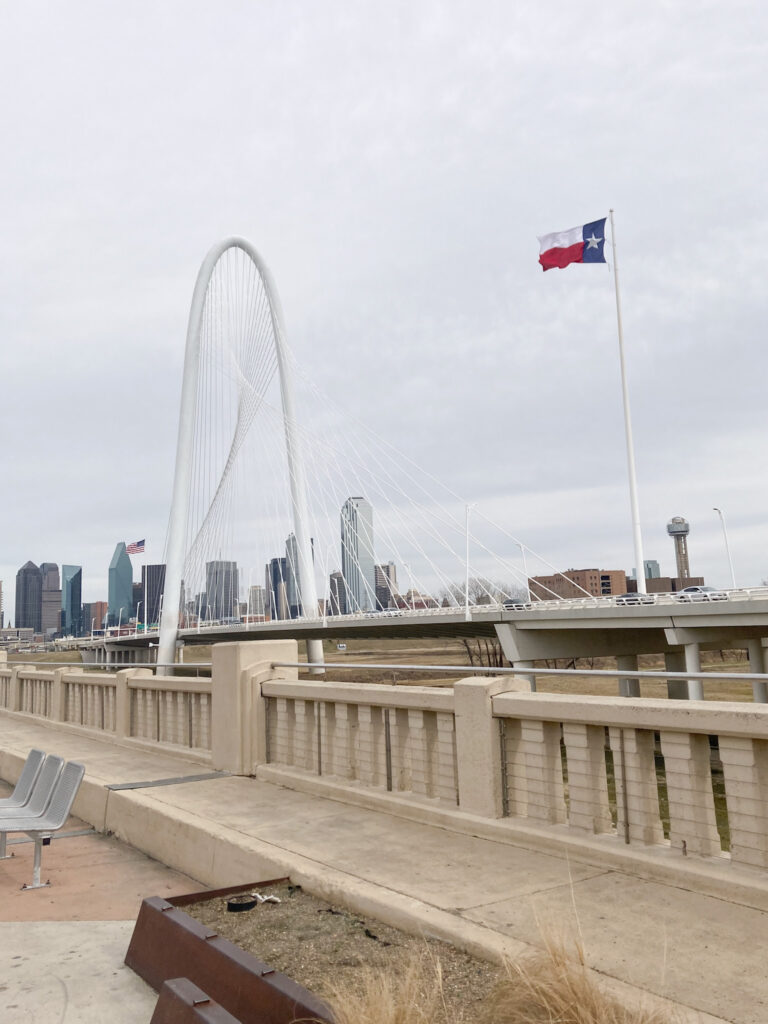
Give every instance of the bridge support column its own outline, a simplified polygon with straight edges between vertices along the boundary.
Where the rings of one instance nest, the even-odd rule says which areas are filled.
[[[318,639],[306,639],[306,652],[307,662],[324,664],[324,654],[322,640]],[[319,667],[308,670],[311,675],[323,675],[325,671],[324,667]]]
[[[685,671],[686,667],[686,663],[684,655],[682,651],[670,651],[665,654],[665,666],[667,670],[675,672]],[[689,695],[687,683],[685,680],[668,679],[667,684],[669,699],[689,699]]]
[[[524,679],[529,680],[531,692],[536,692],[536,678],[533,672],[529,674],[524,671],[526,669],[533,669],[534,665],[533,660],[516,660],[513,664],[517,674],[518,669],[520,670],[518,674]]]
[[[619,687],[619,696],[624,697],[640,697],[640,682],[639,678],[626,677],[620,676],[618,681]],[[638,655],[619,655],[616,659],[618,672],[626,672],[638,669]]]
[[[685,672],[698,672],[701,670],[700,651],[699,643],[689,643],[684,646],[685,668]],[[704,700],[703,684],[701,679],[689,679],[687,682],[688,698],[694,700]]]
[[[763,673],[768,671],[768,652],[763,645],[764,641],[760,638],[747,640],[747,648],[749,664],[750,673]],[[753,681],[752,686],[754,703],[768,703],[768,684],[764,681]]]

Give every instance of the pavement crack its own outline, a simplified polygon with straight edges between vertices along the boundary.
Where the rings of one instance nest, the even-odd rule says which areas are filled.
[[[598,871],[575,882],[570,881],[561,883],[557,883],[547,886],[538,887],[531,892],[521,892],[493,899],[486,902],[456,907],[456,912],[460,914],[466,911],[481,910],[509,900],[520,899],[527,899],[542,894],[555,892],[562,889],[571,889],[583,881],[590,881],[597,878],[615,873],[610,871]]]

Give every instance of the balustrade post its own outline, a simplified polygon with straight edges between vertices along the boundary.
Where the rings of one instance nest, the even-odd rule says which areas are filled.
[[[53,671],[53,680],[51,686],[51,698],[50,717],[51,721],[56,722],[64,721],[65,708],[63,675],[65,674],[66,669],[58,669]]]
[[[496,695],[513,690],[531,692],[529,681],[510,677],[482,678],[472,677],[454,683],[454,704],[459,804],[461,810],[491,818],[503,817],[502,770],[498,726],[492,715],[492,698]]]
[[[718,856],[722,849],[716,825],[710,763],[709,736],[669,730],[660,733],[665,766],[670,818],[670,842],[673,847],[682,848],[684,843],[686,852],[699,854],[703,856]]]
[[[609,731],[615,782],[617,813],[617,833],[627,841],[635,841],[646,845],[661,844],[664,839],[659,807],[658,785],[656,775],[653,730],[611,727]]]
[[[149,669],[124,669],[116,672],[115,701],[115,739],[123,739],[132,736],[131,717],[131,694],[128,682],[129,678],[152,677],[154,673]]]
[[[431,797],[435,795],[435,776],[436,772],[435,755],[437,729],[434,714],[416,709],[408,709],[408,728],[410,737],[412,773],[411,785],[414,793],[422,796]]]
[[[566,722],[562,725],[567,758],[569,819],[569,825],[593,835],[612,831],[613,826],[609,804],[605,755],[605,727]]]
[[[212,648],[211,752],[213,768],[243,775],[251,774],[257,765],[267,763],[267,725],[266,700],[261,693],[261,683],[273,679],[295,679],[298,675],[297,668],[272,669],[272,662],[298,662],[298,643],[294,640],[217,643]]]
[[[21,683],[19,677],[20,674],[32,667],[25,665],[17,665],[13,667],[10,681],[8,710],[15,712],[21,711]]]
[[[732,861],[765,869],[768,865],[768,741],[756,738],[721,735],[719,739],[719,751],[723,768],[730,835],[730,850]]]

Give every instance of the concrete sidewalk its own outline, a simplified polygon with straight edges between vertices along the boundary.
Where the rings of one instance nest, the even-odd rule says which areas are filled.
[[[709,1024],[715,1019],[747,1024],[764,1024],[768,1019],[768,987],[764,964],[768,933],[765,891],[757,890],[752,901],[740,890],[739,900],[692,891],[689,884],[661,882],[599,863],[597,857],[526,848],[523,838],[484,838],[241,777],[218,776],[145,788],[106,790],[107,786],[185,778],[209,774],[200,762],[138,751],[0,714],[0,777],[13,778],[31,746],[38,746],[86,764],[87,775],[76,810],[92,824],[204,885],[221,886],[289,874],[308,889],[411,930],[422,930],[488,956],[516,956],[542,944],[542,933],[582,943],[589,964],[628,1001],[636,1002],[644,993],[671,1000],[687,1010],[684,1019]],[[44,853],[43,874],[52,876],[61,851],[69,840],[56,841]],[[20,895],[29,902],[55,899],[58,887]],[[10,881],[0,861],[0,885],[7,896]],[[140,1011],[134,1020],[149,1020]],[[76,937],[66,939],[76,949]]]

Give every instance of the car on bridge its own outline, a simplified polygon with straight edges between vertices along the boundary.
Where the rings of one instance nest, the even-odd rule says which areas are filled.
[[[636,593],[627,593],[619,595],[615,599],[616,605],[624,606],[627,605],[643,605],[656,603],[655,595],[651,594],[634,592]]]
[[[705,601],[722,601],[728,599],[728,594],[724,591],[708,586],[695,585],[687,587],[678,592],[674,595],[675,599],[682,602]]]
[[[531,609],[532,605],[530,601],[528,601],[523,598],[515,598],[513,599],[508,599],[503,602],[503,606],[505,610],[524,610]]]

